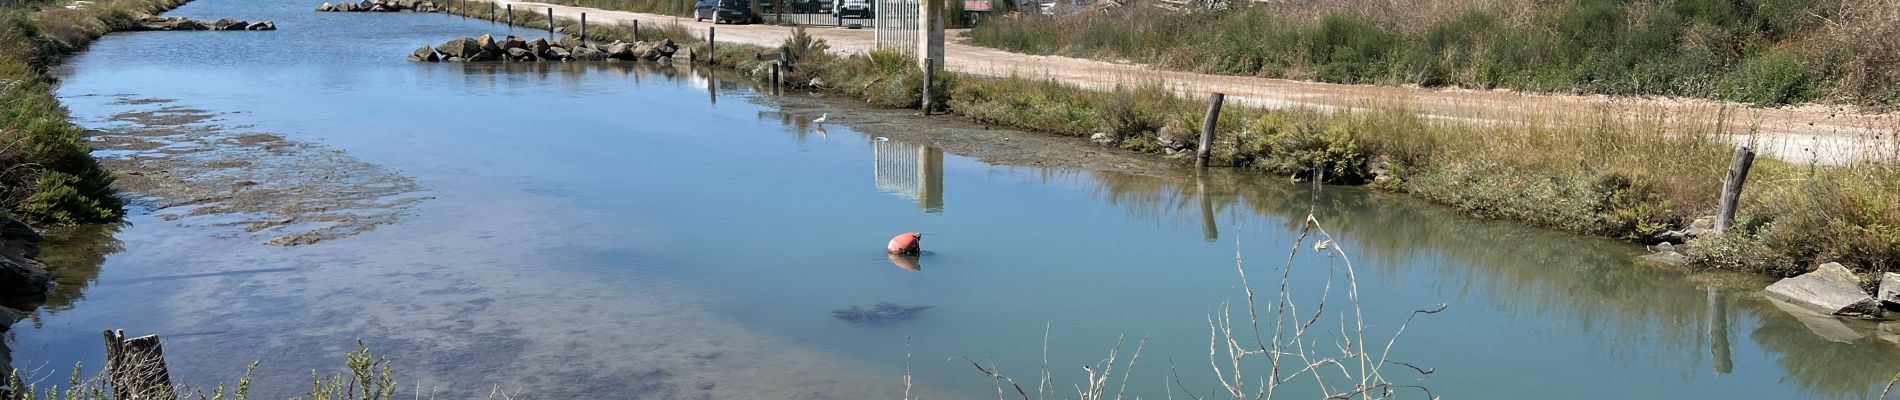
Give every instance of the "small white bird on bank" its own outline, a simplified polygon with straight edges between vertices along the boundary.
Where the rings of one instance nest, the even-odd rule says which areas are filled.
[[[889,141],[889,138],[885,137],[875,137],[874,141],[883,142]]]
[[[821,124],[826,122],[828,119],[828,113],[824,113],[826,114],[821,114],[821,117],[812,120],[812,122]]]

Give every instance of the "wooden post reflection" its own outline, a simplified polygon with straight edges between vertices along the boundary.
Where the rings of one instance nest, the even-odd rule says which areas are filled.
[[[1710,340],[1712,358],[1711,362],[1714,370],[1717,374],[1728,374],[1733,372],[1733,362],[1728,331],[1728,318],[1726,308],[1726,296],[1721,292],[1710,286],[1707,290],[1707,299],[1706,306],[1708,317],[1708,333]]]
[[[919,191],[918,197],[920,210],[929,213],[940,213],[943,209],[943,154],[941,149],[929,146],[920,146],[918,159]]]
[[[1219,233],[1215,217],[1215,213],[1213,203],[1211,198],[1207,192],[1207,186],[1206,179],[1204,174],[1196,174],[1197,195],[1200,199],[1200,210],[1202,226],[1203,239],[1208,242],[1214,242],[1218,240]]]

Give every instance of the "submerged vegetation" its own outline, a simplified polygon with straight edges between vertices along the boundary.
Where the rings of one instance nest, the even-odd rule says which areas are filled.
[[[1466,0],[1432,3],[1331,0],[1257,3],[1232,0],[1233,8],[1185,12],[1168,11],[1142,5],[1067,16],[1016,15],[979,24],[968,34],[977,44],[1021,52],[1135,61],[1164,68],[1207,73],[1355,83],[1405,84],[1624,95],[1668,95],[1718,98],[1767,105],[1823,100],[1882,107],[1900,106],[1900,72],[1890,66],[1900,61],[1899,1],[1703,0],[1623,1],[1607,0]]]
[[[0,3],[0,43],[8,44],[0,47],[0,210],[33,224],[56,225],[112,221],[121,216],[123,203],[111,190],[112,177],[92,158],[82,129],[68,122],[67,115],[53,94],[53,82],[45,75],[48,68],[64,56],[79,50],[104,33],[131,26],[138,15],[155,13],[182,4],[183,0],[125,0],[95,3],[82,8],[67,8],[47,2]]]

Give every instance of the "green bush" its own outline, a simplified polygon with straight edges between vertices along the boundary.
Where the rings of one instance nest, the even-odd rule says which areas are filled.
[[[1749,57],[1723,79],[1723,84],[1729,91],[1725,97],[1732,100],[1763,105],[1785,104],[1807,99],[1812,88],[1813,73],[1790,52],[1779,50],[1767,50]]]

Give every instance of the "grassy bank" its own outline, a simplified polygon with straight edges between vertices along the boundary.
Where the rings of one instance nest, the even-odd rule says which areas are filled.
[[[1629,106],[1610,106],[1547,119],[1478,124],[1424,118],[1401,102],[1359,105],[1363,111],[1270,110],[1228,106],[1217,123],[1211,164],[1342,184],[1368,184],[1433,200],[1477,217],[1512,220],[1585,234],[1609,236],[1642,242],[1713,213],[1732,148],[1729,139],[1753,133],[1733,130],[1727,109],[1681,111],[1722,116],[1714,119],[1673,115]],[[1890,161],[1827,167],[1796,165],[1762,158],[1750,176],[1737,227],[1725,236],[1690,243],[1696,265],[1783,275],[1795,274],[1819,262],[1840,261],[1864,271],[1900,270],[1900,184],[1900,164]],[[938,73],[933,101],[946,111],[988,124],[1080,137],[1102,134],[1116,146],[1136,152],[1171,154],[1195,148],[1205,100],[1183,98],[1155,84],[1092,90],[1032,79],[980,77]],[[797,61],[785,79],[790,86],[848,95],[881,107],[912,108],[920,106],[923,77],[910,58],[893,52],[846,55],[830,53],[825,43],[797,31],[783,44]],[[715,64],[764,75],[757,53],[772,51],[761,47],[722,43],[712,58]],[[643,27],[642,38],[668,37],[704,55],[704,45],[682,26]],[[596,40],[626,40],[624,29],[594,27],[588,33]],[[1865,140],[1900,140],[1892,137],[1870,137]]]
[[[1718,98],[1768,105],[1823,100],[1888,108],[1900,104],[1900,56],[1900,0],[1813,2],[1789,0],[1671,0],[1631,2],[1608,0],[1465,0],[1423,3],[1352,0],[1260,3],[1215,11],[1175,12],[1140,6],[1060,17],[1021,15],[990,19],[969,32],[975,43],[1020,52],[1132,61],[1193,72],[1353,83],[1408,84],[1626,95],[1671,95]]]
[[[0,47],[0,210],[33,224],[49,225],[103,222],[117,219],[121,214],[122,201],[109,189],[112,178],[90,155],[81,129],[69,123],[66,113],[53,94],[54,82],[44,74],[50,66],[109,31],[130,26],[138,15],[153,14],[182,4],[184,0],[103,0],[81,9],[64,9],[64,3],[37,1],[0,3],[0,43],[7,44]]]

